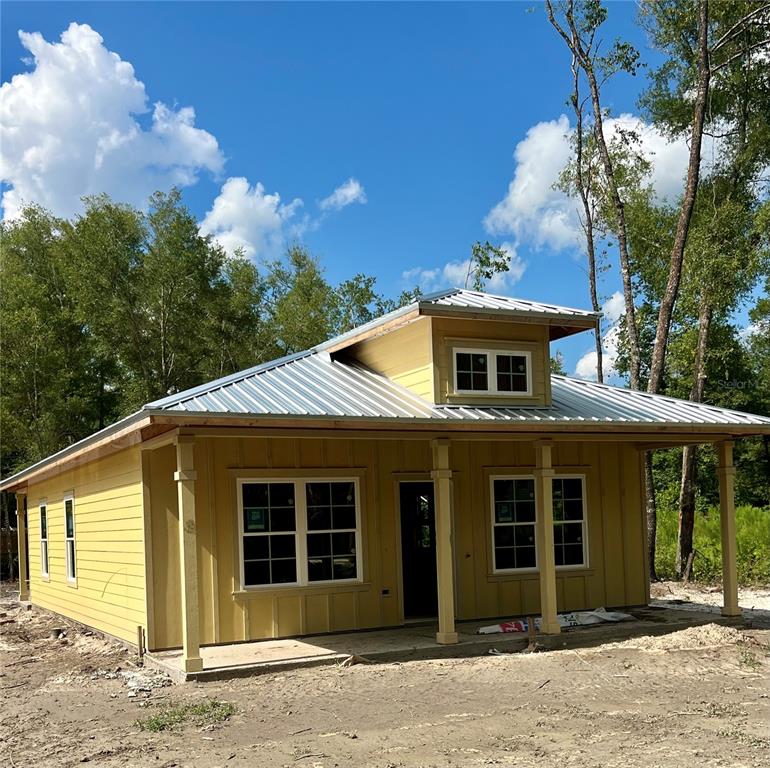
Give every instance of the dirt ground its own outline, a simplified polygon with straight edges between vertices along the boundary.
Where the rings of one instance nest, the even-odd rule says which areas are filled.
[[[28,611],[7,599],[0,607],[0,766],[146,766],[210,768],[214,766],[298,766],[302,768],[434,766],[561,766],[767,766],[770,753],[770,628],[742,630],[710,624],[656,637],[638,637],[585,649],[458,659],[313,668],[230,681],[172,686],[163,675],[137,667],[135,656],[118,645],[34,609]],[[139,729],[137,720],[210,699],[231,703],[236,712],[224,722],[205,725],[191,721],[157,733]],[[53,627],[65,628],[64,638],[51,638]],[[691,589],[691,602],[706,601]]]

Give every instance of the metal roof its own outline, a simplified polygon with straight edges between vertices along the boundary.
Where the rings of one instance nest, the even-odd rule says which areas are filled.
[[[433,405],[394,381],[359,364],[335,359],[325,352],[311,350],[147,404],[144,410],[176,413],[400,420],[503,422],[514,424],[577,424],[676,425],[727,426],[734,425],[770,428],[770,418],[596,383],[552,375],[552,405],[546,407],[512,406]]]
[[[576,331],[592,327],[601,315],[591,311],[518,299],[462,289],[450,289],[421,296],[415,302],[390,312],[318,345],[315,349],[320,350],[340,349],[347,344],[353,343],[360,337],[401,317],[413,314],[434,314],[438,311],[444,310],[447,314],[462,315],[470,313],[482,313],[504,317],[509,317],[544,321],[554,321],[566,327],[574,327]]]

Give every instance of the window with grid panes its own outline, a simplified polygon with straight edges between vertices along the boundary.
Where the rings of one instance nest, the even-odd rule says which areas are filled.
[[[527,569],[536,567],[535,533],[535,483],[533,478],[511,478],[494,478],[492,482],[493,502],[493,537],[494,571],[506,570]]]

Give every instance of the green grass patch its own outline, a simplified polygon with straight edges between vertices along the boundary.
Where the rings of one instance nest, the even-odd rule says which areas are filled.
[[[201,726],[223,722],[230,718],[237,711],[232,703],[208,699],[201,702],[193,704],[169,705],[149,716],[136,721],[137,726],[143,731],[156,732],[170,730],[180,725],[187,724]]]
[[[770,580],[770,507],[756,507],[746,505],[736,508],[737,562],[738,580],[741,585],[767,584]],[[696,512],[694,534],[694,547],[696,554],[693,563],[693,580],[708,583],[720,583],[722,578],[720,513],[718,508],[711,508]],[[675,579],[675,569],[678,522],[678,511],[676,494],[662,494],[659,500],[656,569],[660,578]]]

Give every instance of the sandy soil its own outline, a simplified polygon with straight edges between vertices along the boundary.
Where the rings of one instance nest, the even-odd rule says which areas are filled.
[[[597,766],[766,766],[770,757],[770,629],[741,630],[710,624],[656,637],[639,637],[586,649],[447,660],[315,668],[232,681],[171,686],[165,676],[137,668],[134,656],[117,644],[86,633],[38,610],[26,611],[9,602],[0,611],[0,766],[146,766],[210,768],[214,766],[386,767],[419,766],[535,766],[539,768]],[[233,703],[238,711],[226,722],[211,726],[180,725],[168,732],[150,733],[140,730],[135,720],[176,705],[210,698]],[[50,638],[51,627],[65,627],[65,639]]]

